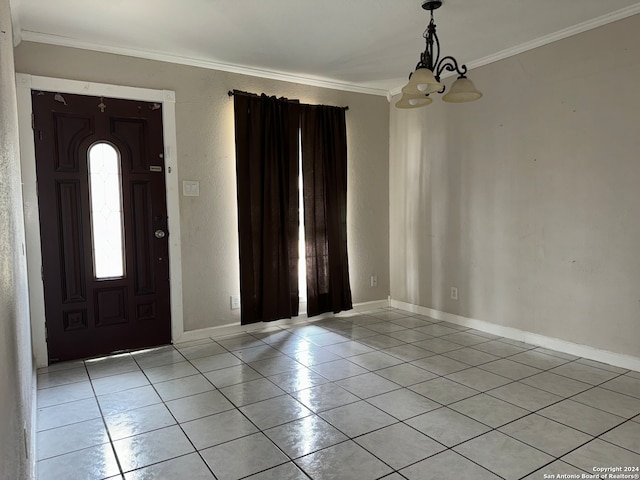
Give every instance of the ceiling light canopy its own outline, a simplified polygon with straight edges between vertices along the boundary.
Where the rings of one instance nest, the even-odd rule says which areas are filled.
[[[433,93],[444,93],[446,86],[439,81],[443,71],[456,72],[458,77],[449,90],[443,97],[443,101],[453,103],[460,103],[473,101],[482,97],[482,93],[478,91],[472,82],[466,77],[467,69],[466,65],[459,65],[456,59],[451,56],[440,57],[440,43],[436,31],[436,26],[434,22],[433,11],[443,5],[441,0],[425,0],[421,3],[423,9],[430,11],[431,15],[431,20],[423,35],[426,41],[425,51],[421,53],[420,59],[414,71],[410,74],[409,81],[402,89],[402,96],[396,104],[396,108],[416,108],[430,104],[433,100],[428,96]]]

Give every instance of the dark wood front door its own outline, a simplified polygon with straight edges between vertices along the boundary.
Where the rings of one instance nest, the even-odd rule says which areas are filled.
[[[51,362],[82,358],[123,350],[170,343],[171,334],[166,198],[164,172],[161,105],[138,101],[33,91],[34,130],[43,270],[48,355]]]

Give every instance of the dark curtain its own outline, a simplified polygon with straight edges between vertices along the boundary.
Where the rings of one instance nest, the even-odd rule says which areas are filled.
[[[307,315],[312,316],[327,312],[335,313],[353,308],[349,279],[347,251],[346,209],[347,174],[347,154],[345,110],[338,107],[303,105],[301,115],[302,159],[306,249],[307,301]]]
[[[241,323],[246,324],[292,317],[298,314],[298,202],[299,104],[285,99],[248,94],[235,91],[234,96],[240,263]]]

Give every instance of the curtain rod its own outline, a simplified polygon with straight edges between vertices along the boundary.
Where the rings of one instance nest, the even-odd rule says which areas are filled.
[[[259,96],[258,94],[248,93],[250,92],[237,91],[229,90],[228,92],[228,96],[231,97],[237,92],[237,93],[244,94],[248,96]],[[306,104],[300,103],[300,105],[307,106],[320,106],[318,105]],[[343,107],[334,107],[337,108],[341,108],[345,110],[349,110],[349,106],[345,106]],[[284,98],[283,99],[287,101],[291,101],[291,100]]]

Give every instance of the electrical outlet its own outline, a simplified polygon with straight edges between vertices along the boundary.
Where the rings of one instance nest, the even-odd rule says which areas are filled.
[[[451,291],[450,296],[452,300],[458,300],[458,288],[456,287],[451,287]]]
[[[231,295],[230,298],[230,308],[233,310],[240,309],[241,307],[240,300],[240,296],[238,295]]]
[[[373,287],[377,287],[377,285],[378,279],[377,281],[377,276],[373,275],[370,278],[370,286]]]

